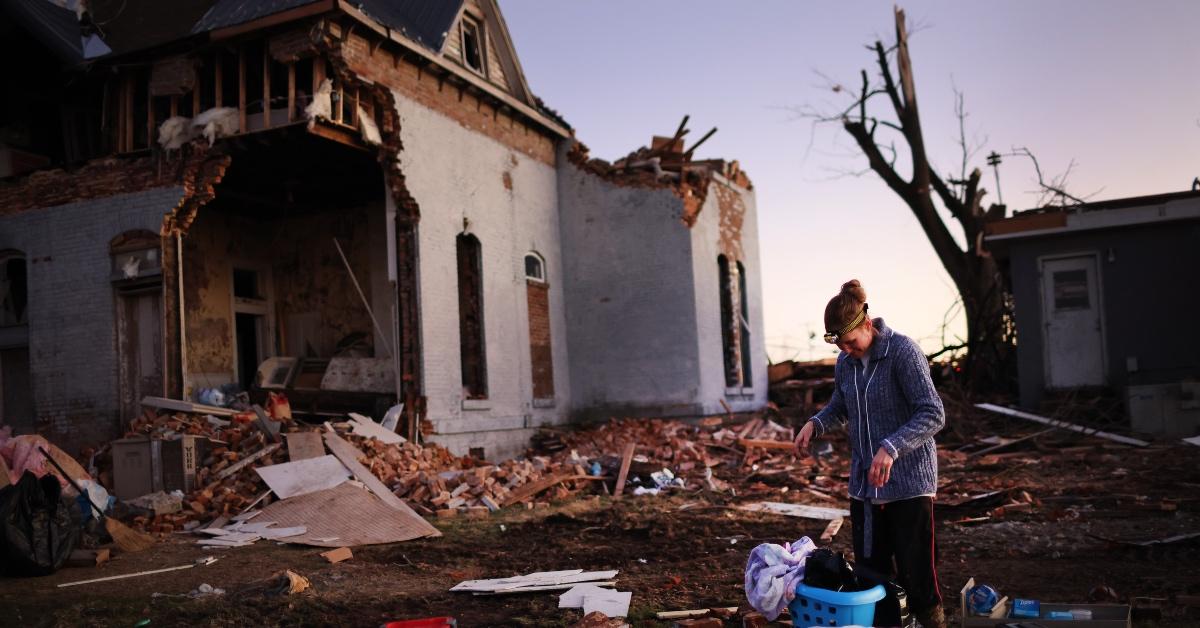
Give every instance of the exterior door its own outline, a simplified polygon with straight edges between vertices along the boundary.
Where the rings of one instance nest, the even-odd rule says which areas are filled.
[[[1093,255],[1080,256],[1042,260],[1043,323],[1047,387],[1055,389],[1103,385],[1106,381],[1103,334],[1097,258]]]
[[[118,295],[118,333],[120,352],[120,393],[122,418],[127,421],[138,415],[141,400],[146,396],[159,396],[163,395],[162,295],[160,287],[156,286],[148,289],[121,291]]]

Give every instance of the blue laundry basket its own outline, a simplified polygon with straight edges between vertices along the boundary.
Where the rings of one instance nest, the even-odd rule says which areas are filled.
[[[797,585],[795,598],[789,605],[793,625],[800,627],[823,626],[847,626],[851,625],[872,626],[876,602],[884,598],[886,594],[885,588],[880,584],[866,590],[854,592],[839,592],[808,586],[802,583]]]

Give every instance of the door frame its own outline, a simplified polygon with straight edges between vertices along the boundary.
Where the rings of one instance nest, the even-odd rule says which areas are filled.
[[[1050,315],[1050,304],[1046,303],[1046,292],[1047,294],[1045,263],[1061,260],[1090,257],[1095,261],[1096,302],[1099,318],[1099,324],[1101,375],[1101,385],[1107,385],[1109,381],[1107,339],[1106,331],[1107,327],[1105,312],[1104,286],[1100,252],[1095,249],[1071,252],[1048,254],[1037,257],[1039,301],[1041,305],[1041,324],[1039,332],[1041,336],[1043,371],[1042,384],[1044,389],[1053,389],[1050,385],[1050,345],[1046,332]]]
[[[277,355],[276,339],[275,300],[272,269],[267,263],[242,259],[233,259],[229,267],[230,323],[233,370],[233,382],[241,382],[241,366],[239,356],[239,346],[237,334],[237,313],[263,316],[262,335],[259,339],[259,363],[266,359]],[[236,269],[251,270],[258,273],[264,298],[255,300],[237,297],[235,293],[233,274]]]

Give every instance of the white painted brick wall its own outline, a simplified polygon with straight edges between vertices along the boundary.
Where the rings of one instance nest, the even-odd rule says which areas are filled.
[[[22,212],[0,217],[0,249],[13,249],[26,253],[29,287],[28,315],[30,356],[35,413],[47,436],[66,449],[118,436],[118,364],[114,322],[115,310],[108,242],[127,230],[143,229],[158,233],[164,216],[178,204],[184,191],[176,186]]]
[[[755,193],[739,189],[746,210],[741,235],[743,257],[742,262],[746,270],[751,334],[751,388],[740,390],[728,390],[725,385],[721,325],[719,275],[717,259],[719,254],[720,212],[715,189],[710,189],[697,220],[691,229],[697,317],[697,336],[700,367],[700,400],[705,414],[724,414],[720,399],[724,398],[734,411],[750,411],[762,408],[767,403],[767,361],[764,336],[761,271]],[[712,186],[720,185],[724,179],[717,174]]]
[[[616,186],[577,169],[560,156],[559,187],[562,210],[563,249],[570,252],[566,260],[568,285],[567,314],[575,410],[584,415],[642,407],[661,415],[694,413],[700,399],[694,286],[692,280],[692,236],[681,218],[682,202],[669,191]]]
[[[565,421],[570,400],[571,383],[569,377],[555,169],[511,149],[395,92],[404,148],[401,159],[406,182],[421,211],[418,235],[424,386],[428,401],[428,415],[449,446],[463,453],[469,446],[484,446],[488,457],[519,451],[512,440],[485,430],[511,430]],[[470,221],[469,231],[479,238],[483,255],[484,315],[489,398],[485,401],[468,401],[465,410],[461,382],[455,237],[463,230],[464,217]],[[524,260],[531,249],[544,256],[550,287],[550,310],[556,402],[553,408],[533,408]],[[509,171],[513,189],[507,189],[502,175]]]

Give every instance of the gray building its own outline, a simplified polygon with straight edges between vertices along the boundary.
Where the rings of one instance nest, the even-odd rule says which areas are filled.
[[[371,414],[403,401],[403,425],[462,454],[477,447],[500,457],[523,449],[534,429],[578,417],[689,416],[755,410],[767,403],[755,189],[735,161],[695,159],[680,130],[611,164],[588,158],[572,127],[531,93],[496,0],[331,2],[251,0],[93,0],[82,14],[46,0],[0,3],[0,62],[14,87],[0,116],[0,422],[44,435],[68,449],[118,436],[147,395],[194,399],[201,390],[263,383],[285,388],[295,410],[337,415],[351,402]]]
[[[1200,193],[1194,191],[1102,201],[1079,206],[1033,210],[988,224],[986,240],[989,250],[1007,266],[1014,298],[1018,345],[1018,367],[1021,405],[1034,410],[1048,392],[1086,387],[1109,387],[1124,396],[1133,431],[1155,434],[1193,436],[1200,427],[1200,338],[1189,318],[1200,303]]]

